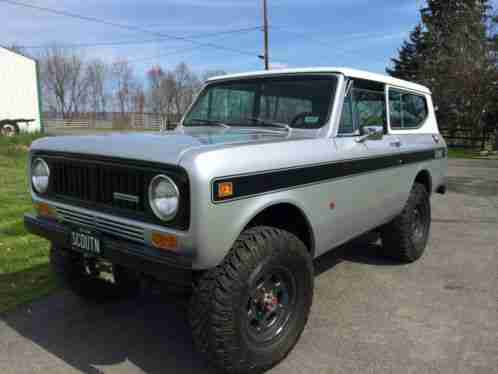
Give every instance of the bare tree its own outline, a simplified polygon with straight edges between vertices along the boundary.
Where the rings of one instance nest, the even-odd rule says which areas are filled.
[[[175,69],[173,73],[175,82],[176,84],[174,96],[174,102],[175,110],[177,115],[182,115],[191,104],[196,94],[202,85],[201,81],[199,79],[189,68],[185,63],[180,63]]]
[[[114,86],[114,90],[119,112],[121,113],[122,117],[126,117],[128,113],[132,111],[132,98],[135,87],[135,82],[132,68],[129,64],[127,60],[116,61],[112,66],[112,73]]]
[[[146,99],[145,98],[145,93],[142,84],[133,84],[131,96],[132,110],[132,111],[136,113],[144,113]]]
[[[84,69],[84,61],[82,56],[73,51],[54,45],[46,49],[42,54],[40,58],[40,62],[42,81],[44,88],[44,93],[49,97],[48,101],[53,103],[56,110],[59,113],[65,118],[71,118],[82,109],[85,107],[87,96],[88,81]]]
[[[108,100],[110,95],[108,91],[109,77],[109,67],[102,61],[97,59],[89,62],[86,69],[86,73],[88,82],[88,91],[89,101],[88,99],[89,110],[95,114],[100,113],[105,113],[108,109]]]
[[[171,72],[162,70],[160,67],[155,67],[148,72],[150,105],[152,112],[162,115],[163,120],[168,120],[169,116],[172,112],[173,102],[175,98],[177,90],[175,78],[174,74]]]

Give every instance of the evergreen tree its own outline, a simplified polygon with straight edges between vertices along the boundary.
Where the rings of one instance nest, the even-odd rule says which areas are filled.
[[[421,10],[422,25],[416,27],[410,36],[410,40],[404,43],[399,52],[399,57],[393,60],[393,70],[387,70],[389,74],[421,83],[431,88],[436,104],[439,108],[438,117],[441,126],[449,128],[452,133],[464,128],[471,128],[473,137],[479,137],[482,131],[484,115],[493,105],[496,92],[497,72],[497,55],[491,40],[496,36],[492,33],[490,12],[491,8],[488,0],[427,0],[426,7]]]
[[[417,81],[421,78],[419,76],[423,67],[423,57],[425,48],[425,44],[423,37],[422,27],[418,24],[410,34],[409,40],[405,40],[402,46],[398,52],[400,57],[392,59],[393,67],[392,69],[386,69],[387,73],[397,78],[413,81]]]

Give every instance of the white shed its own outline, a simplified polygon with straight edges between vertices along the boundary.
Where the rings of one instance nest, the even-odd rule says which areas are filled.
[[[37,61],[21,54],[12,51],[6,48],[0,47],[0,129],[3,135],[11,135],[21,132],[33,132],[42,130],[41,113],[41,100],[40,93]]]

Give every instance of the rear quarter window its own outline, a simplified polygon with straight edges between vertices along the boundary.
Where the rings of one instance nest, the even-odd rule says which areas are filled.
[[[416,129],[420,127],[428,116],[428,107],[426,98],[422,95],[409,93],[394,89],[389,89],[389,105],[390,125],[393,130],[402,129]]]

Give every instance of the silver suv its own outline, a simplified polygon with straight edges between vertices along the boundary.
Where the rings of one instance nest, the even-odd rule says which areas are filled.
[[[281,361],[292,350],[305,326],[313,299],[313,259],[366,232],[379,231],[386,255],[406,263],[418,260],[426,248],[431,222],[430,197],[433,192],[444,193],[447,168],[447,147],[439,133],[430,91],[422,86],[380,75],[347,69],[319,68],[232,75],[209,80],[175,132],[46,138],[32,144],[30,159],[31,192],[38,214],[24,217],[27,229],[52,241],[51,262],[61,282],[85,297],[107,297],[115,293],[136,291],[143,278],[191,291],[190,317],[195,344],[218,367],[228,372],[261,372]]]

